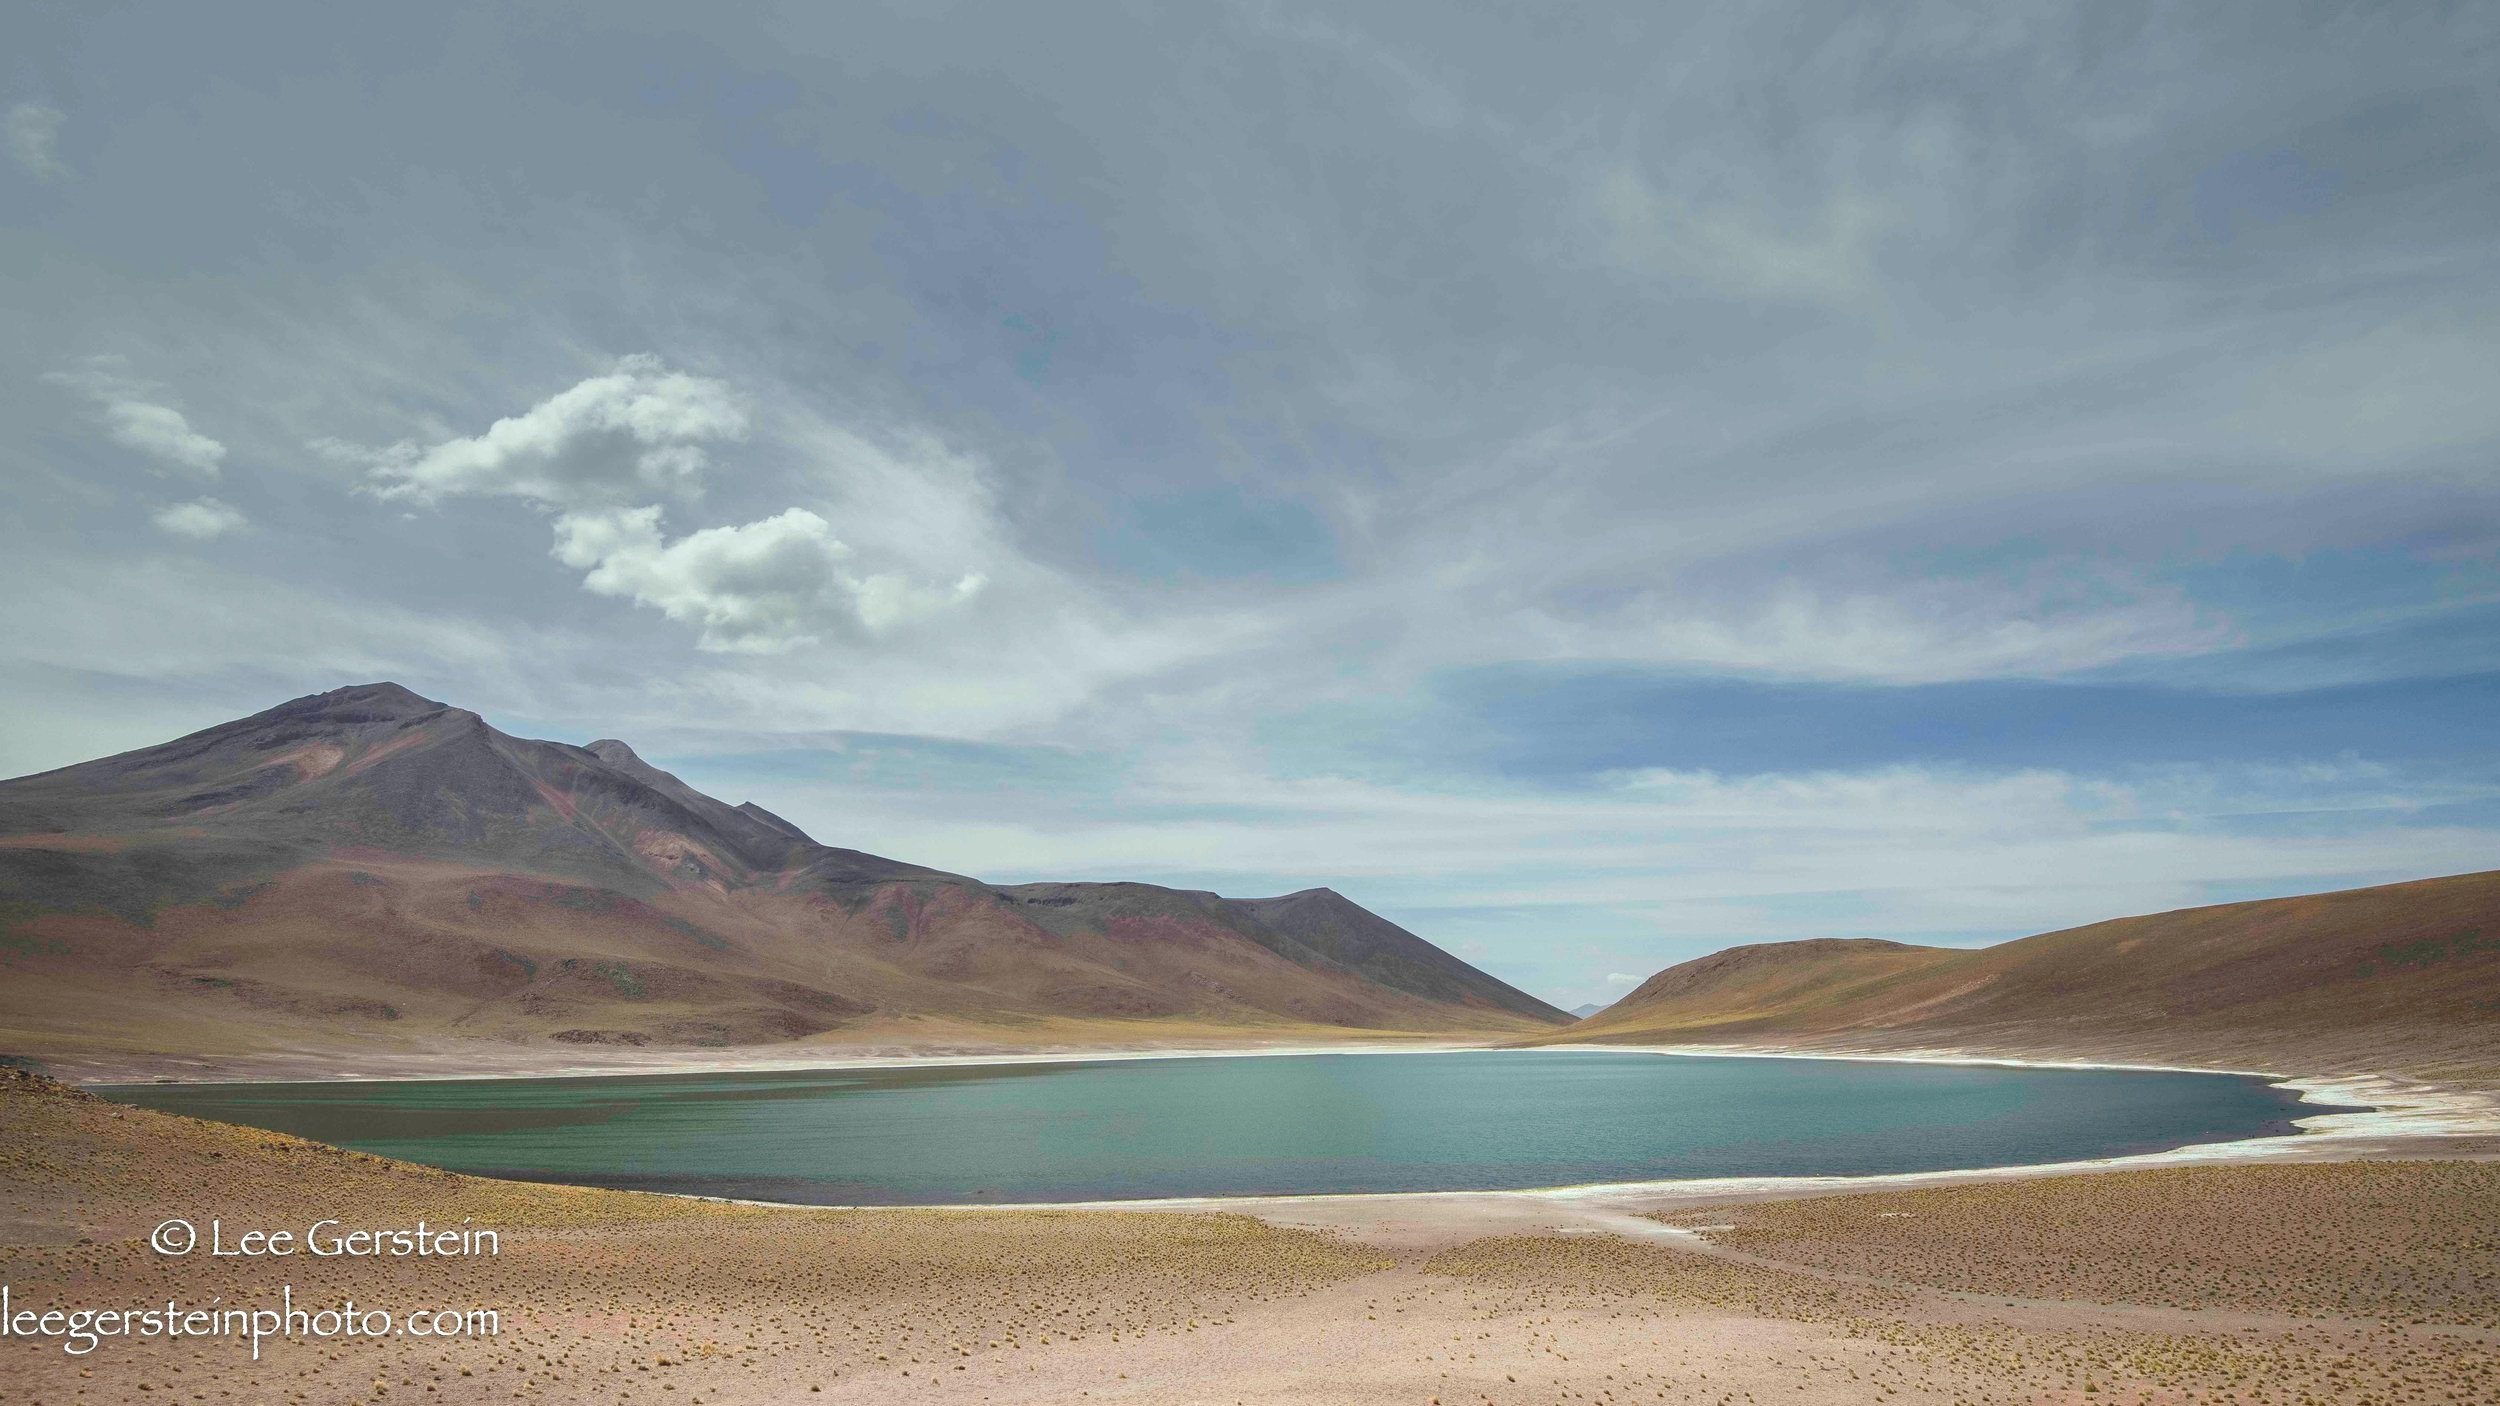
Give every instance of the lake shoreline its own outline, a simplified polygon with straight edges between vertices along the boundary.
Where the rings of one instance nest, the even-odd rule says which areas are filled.
[[[2035,1400],[2040,1368],[2009,1378],[2004,1360],[2090,1369],[2106,1399],[2133,1400],[2142,1387],[2213,1400],[2255,1375],[2334,1400],[2426,1382],[2449,1399],[2474,1399],[2491,1381],[2489,1293],[2457,1225],[2489,1224],[2499,1140],[2446,1139],[2444,1161],[2395,1161],[2353,1142],[2340,1166],[2299,1160],[2048,1177],[2017,1167],[1979,1184],[1832,1196],[1793,1186],[1752,1196],[1464,1193],[1105,1205],[1079,1210],[783,1207],[483,1179],[103,1100],[23,1076],[0,1079],[0,1157],[25,1170],[14,1220],[0,1216],[0,1263],[26,1302],[268,1296],[283,1279],[328,1297],[403,1304],[415,1286],[388,1266],[364,1261],[222,1265],[150,1254],[146,1233],[168,1216],[274,1225],[342,1214],[502,1226],[508,1252],[423,1292],[514,1309],[502,1339],[445,1346],[378,1339],[345,1362],[326,1344],[281,1344],[266,1362],[185,1342],[118,1341],[85,1360],[36,1343],[0,1346],[34,1400],[131,1399],[166,1386],[233,1397],[354,1394],[379,1379],[451,1403],[656,1397],[755,1406],[798,1399],[874,1403],[1107,1401],[1147,1406],[1220,1399],[1345,1403],[1620,1397],[1637,1362],[1642,1390],[1847,1404],[1895,1384],[1902,1400]]]
[[[1893,1052],[1690,1046],[1565,1045],[1522,1048],[1442,1043],[1422,1046],[1404,1044],[1288,1045],[1185,1050],[1142,1049],[1038,1052],[1005,1057],[987,1055],[891,1056],[670,1070],[582,1071],[566,1075],[500,1075],[491,1080],[1026,1067],[1031,1065],[1357,1054],[1514,1054],[1575,1053],[2215,1075],[2255,1080],[2298,1095],[2285,1129],[2089,1158],[1891,1172],[1756,1175],[1562,1183],[1530,1187],[1230,1193],[1100,1199],[886,1203],[818,1202],[595,1179],[567,1181],[559,1175],[514,1177],[539,1184],[585,1186],[730,1204],[838,1211],[979,1210],[1120,1211],[1219,1210],[1263,1214],[1263,1208],[1481,1202],[1491,1200],[1650,1206],[1733,1198],[1783,1198],[2195,1164],[2340,1160],[2351,1156],[2431,1153],[2453,1139],[2500,1135],[2500,1101],[2478,1093],[2373,1076],[2332,1079],[2287,1077],[2267,1071],[2066,1059],[2035,1059],[1959,1050]],[[435,1083],[458,1079],[220,1080],[221,1085]],[[90,1085],[99,1091],[165,1089],[171,1084]]]
[[[321,1071],[286,1067],[298,1062],[315,1064],[317,1056],[284,1056],[253,1070],[182,1077],[164,1072],[162,1059],[112,1067],[121,1075],[156,1069],[148,1077],[76,1076],[64,1081],[88,1089],[215,1085],[351,1083],[418,1083],[685,1076],[738,1073],[797,1073],[846,1070],[948,1068],[1175,1059],[1460,1052],[1506,1050],[1514,1047],[1443,1035],[1389,1035],[1371,1041],[1148,1045],[1071,1046],[1034,1049],[841,1052],[763,1057],[727,1052],[720,1058],[698,1057],[687,1051],[670,1051],[650,1059],[543,1065],[524,1060],[485,1061],[467,1067],[442,1069],[403,1059]]]

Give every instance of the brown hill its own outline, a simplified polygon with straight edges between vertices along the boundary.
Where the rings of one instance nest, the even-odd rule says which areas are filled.
[[[1740,947],[1665,969],[1601,1014],[1537,1041],[1788,1046],[1865,1049],[1964,1048],[2011,1054],[2219,1063],[2303,1070],[2378,1068],[2432,1073],[2500,1070],[2500,870],[2309,896],[2214,906],[2110,921],[1968,951],[1867,940],[1822,940]]]
[[[228,1062],[298,1051],[448,1049],[454,1040],[557,1047],[743,1046],[784,1041],[1126,1040],[1228,1032],[1534,1031],[1566,1017],[1326,889],[1255,901],[1127,883],[1002,886],[817,842],[769,810],[709,798],[611,740],[583,747],[508,737],[469,713],[381,683],[313,696],[152,748],[0,784],[0,1052],[123,1064],[197,1055]]]

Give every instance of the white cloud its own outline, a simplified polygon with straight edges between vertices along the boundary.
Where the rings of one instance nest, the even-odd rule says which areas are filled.
[[[167,466],[204,477],[216,478],[227,451],[223,443],[194,429],[181,410],[162,401],[161,388],[126,375],[122,357],[102,356],[89,359],[74,371],[48,373],[45,380],[83,393],[96,406],[110,440]]]
[[[14,722],[0,733],[0,775],[15,775],[157,742],[300,694],[386,677],[468,706],[537,712],[538,689],[594,676],[596,660],[610,655],[607,644],[536,631],[502,616],[465,614],[437,599],[406,607],[361,596],[349,582],[290,583],[251,563],[172,551],[140,557],[100,554],[66,540],[0,556],[0,593],[17,607],[0,676],[0,712]],[[112,717],[144,714],[116,732]]]
[[[556,508],[613,506],[660,494],[689,498],[699,494],[712,445],[744,439],[749,419],[741,399],[722,381],[670,371],[655,356],[624,357],[609,374],[586,379],[517,415],[499,419],[480,435],[448,439],[424,448],[408,443],[367,450],[331,439],[313,446],[332,457],[369,466],[380,497],[430,503],[461,493],[509,496]]]
[[[1363,647],[1377,674],[1395,670],[1405,677],[1483,665],[1626,666],[1783,681],[1920,685],[1980,679],[2056,679],[2128,661],[2188,658],[2230,649],[2244,639],[2237,620],[2174,587],[2092,567],[2035,566],[2018,577],[1910,577],[1814,563],[1783,572],[1752,559],[1717,563],[1677,559],[1670,541],[1647,570],[1593,546],[1571,562],[1537,561],[1525,550],[1441,537],[1438,552],[1402,551],[1395,559],[1402,567],[1309,598],[1273,632],[1275,641],[1343,636],[1341,647]]]
[[[979,574],[966,574],[949,587],[933,586],[890,574],[856,575],[848,565],[853,550],[834,537],[825,518],[799,507],[744,525],[701,529],[670,543],[662,538],[658,506],[568,514],[557,519],[554,555],[568,565],[586,570],[585,588],[661,610],[671,619],[701,627],[700,648],[715,652],[776,653],[820,639],[828,630],[854,629],[876,635],[974,597],[986,582]]]
[[[729,773],[736,789],[822,836],[997,881],[1129,878],[1252,896],[1327,883],[1444,946],[1483,939],[1497,973],[1550,995],[1572,990],[1590,970],[1609,974],[1603,993],[1620,996],[1644,974],[1732,944],[1823,937],[1876,937],[1915,942],[2008,938],[2135,913],[2488,868],[2500,836],[2489,824],[2427,824],[2423,806],[2489,804],[2493,788],[2468,782],[2430,790],[2365,767],[2191,768],[2115,781],[2041,769],[1994,774],[1914,766],[1735,778],[1694,771],[1633,773],[1597,789],[1399,785],[1330,777],[1284,780],[1211,749],[1190,765],[1157,758],[1129,771],[1106,759],[1112,804],[1087,787],[999,784],[982,775],[948,787],[918,768]],[[701,787],[707,767],[681,755],[671,767]],[[2292,813],[2314,814],[2320,823],[2284,824]]]
[[[1187,758],[1157,757],[1111,779],[1123,803],[1107,813],[1090,797],[1023,792],[1006,808],[993,786],[929,787],[922,775],[882,788],[859,776],[783,781],[759,801],[820,833],[872,835],[884,851],[987,878],[1161,878],[1238,893],[1337,883],[1374,907],[1499,912],[1551,934],[1606,927],[1650,932],[1662,959],[1676,943],[1994,931],[2004,936],[2205,901],[2215,883],[2294,891],[2487,867],[2500,837],[2490,827],[2424,825],[2424,807],[2489,803],[2493,788],[2468,781],[2430,790],[2366,766],[2183,768],[2111,780],[2046,769],[1994,772],[1912,766],[1749,776],[1653,770],[1625,774],[1594,790],[1410,787],[1338,777],[1281,780],[1210,749]],[[2282,825],[2295,812],[2336,816],[2333,828]],[[679,769],[701,785],[699,764]]]
[[[1736,611],[1693,611],[1670,601],[1652,600],[1593,631],[1592,651],[1618,650],[1639,661],[1773,677],[1913,684],[1976,678],[2060,676],[2132,658],[2200,654],[2222,646],[2231,638],[2228,629],[2175,593],[2146,592],[2120,601],[2066,601],[2047,593],[1993,583],[1934,581],[1897,585],[1885,591],[1819,592],[1794,582],[1782,583]]]
[[[58,134],[66,118],[61,110],[44,103],[29,101],[14,105],[0,121],[0,142],[4,142],[9,154],[21,167],[41,178],[48,178],[64,173],[66,169],[56,155]]]
[[[1884,203],[1843,190],[1830,193],[1812,211],[1783,220],[1760,203],[1720,195],[1682,199],[1671,196],[1628,164],[1613,164],[1594,169],[1586,179],[1583,198],[1605,253],[1625,270],[1644,277],[1676,280],[1683,290],[1734,298],[1805,302],[1842,302],[1863,296],[1878,283],[1876,247],[1898,218]]]
[[[797,505],[762,519],[665,537],[659,494],[687,500],[701,494],[714,447],[750,437],[752,400],[725,382],[671,371],[655,356],[626,357],[610,374],[587,379],[474,436],[372,449],[328,438],[311,443],[317,453],[368,470],[376,497],[430,504],[457,495],[510,496],[552,512],[554,558],[582,571],[585,590],[643,605],[699,630],[698,648],[716,654],[773,655],[832,637],[877,638],[957,608],[983,593],[998,558],[1043,590],[1057,584],[1021,560],[1004,538],[980,463],[914,431],[880,444],[827,421],[789,397],[772,406],[756,457],[766,472],[800,466],[790,479],[861,530],[855,542],[836,538],[826,514]]]
[[[208,540],[248,527],[248,519],[242,512],[215,498],[204,497],[190,502],[170,505],[157,509],[150,517],[160,530],[173,535],[200,540]]]
[[[2487,309],[2449,306],[2428,313],[2324,336],[2233,371],[2228,392],[2242,402],[2221,420],[2272,462],[2288,460],[2315,474],[2376,476],[2402,470],[2413,456],[2482,444],[2500,435],[2500,403],[2491,393],[2489,369],[2496,341]]]

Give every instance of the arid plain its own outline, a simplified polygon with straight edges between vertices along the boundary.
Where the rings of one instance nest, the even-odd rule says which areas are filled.
[[[121,1106],[21,1073],[0,1102],[0,1270],[20,1307],[270,1303],[288,1285],[299,1304],[498,1311],[499,1333],[455,1340],[271,1341],[258,1362],[239,1340],[110,1339],[83,1356],[41,1339],[3,1343],[9,1403],[502,1401],[1429,1402],[2479,1402],[2500,1393],[2500,1161],[2500,1137],[2333,1137],[2329,1161],[2228,1163],[1928,1184],[1840,1195],[1681,1193],[1344,1198],[1129,1210],[808,1210],[510,1183],[443,1173],[284,1137]],[[446,1260],[166,1258],[149,1248],[150,1228],[170,1217],[237,1227],[471,1225],[498,1229],[499,1255]]]

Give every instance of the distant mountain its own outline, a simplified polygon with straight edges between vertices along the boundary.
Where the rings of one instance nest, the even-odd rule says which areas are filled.
[[[2111,921],[1973,950],[1931,948],[1886,941],[1830,939],[1738,947],[1663,970],[1595,1018],[1538,1040],[1775,1045],[1868,1049],[1965,1048],[2001,1053],[2126,1059],[2309,1070],[2337,1068],[2500,1073],[2500,870],[2324,894],[2207,907]]]
[[[1608,1007],[1589,1001],[1571,1009],[1568,1013],[1576,1019],[1585,1019],[1595,1016]]]
[[[818,841],[765,808],[707,797],[612,739],[581,746],[512,738],[477,717],[386,683],[325,692],[147,749],[0,784],[0,1053],[234,1054],[362,1041],[719,1047],[819,1037],[918,1041],[1119,1032],[1535,1031],[1567,1017],[1327,889],[1248,901],[1137,884],[992,884]]]

